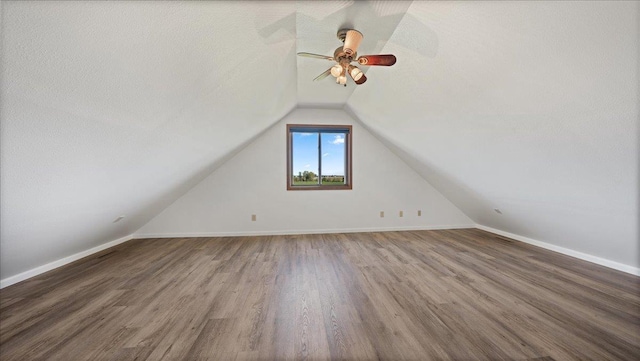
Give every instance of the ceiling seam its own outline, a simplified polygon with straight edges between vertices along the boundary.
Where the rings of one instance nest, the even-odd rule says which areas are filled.
[[[386,48],[387,44],[396,32],[399,26],[404,20],[414,3],[414,0],[410,0],[410,4],[407,8],[407,9],[402,16],[403,17],[399,20],[390,36],[388,38],[381,50],[382,53],[384,53],[384,49]],[[356,86],[356,89],[352,92],[349,95],[342,108],[346,110],[348,108],[346,108],[349,103],[349,101],[358,88]]]

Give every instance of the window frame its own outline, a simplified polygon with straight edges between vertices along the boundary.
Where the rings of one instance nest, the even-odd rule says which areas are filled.
[[[286,124],[286,133],[287,177],[287,190],[291,190],[295,191],[302,190],[351,190],[353,185],[352,170],[352,125],[335,125],[301,124]],[[293,165],[293,138],[292,134],[295,132],[304,132],[323,133],[324,130],[328,130],[324,133],[337,133],[345,135],[345,185],[292,185]],[[319,157],[318,172],[319,182],[322,182],[322,176],[321,143],[319,143]]]

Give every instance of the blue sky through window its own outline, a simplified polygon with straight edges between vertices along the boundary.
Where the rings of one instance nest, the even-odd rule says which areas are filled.
[[[344,165],[345,157],[345,134],[326,133],[321,134],[322,148],[322,176],[335,175],[344,176],[345,164]]]
[[[308,171],[318,174],[318,133],[313,133],[293,132],[293,160],[293,175],[297,175],[301,172]],[[339,175],[344,176],[345,160],[345,134],[323,133],[321,136],[322,148],[322,175]]]

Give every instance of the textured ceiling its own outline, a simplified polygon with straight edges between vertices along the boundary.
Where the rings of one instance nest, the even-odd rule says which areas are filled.
[[[630,264],[638,264],[637,254],[620,245],[637,240],[639,2],[510,2],[290,1],[240,2],[2,1],[1,162],[1,245],[0,274],[3,278],[133,232],[246,144],[297,106],[345,108],[476,222]],[[297,50],[330,55],[340,45],[335,32],[342,27],[354,27],[365,34],[359,53],[395,53],[399,60],[393,68],[368,68],[366,85],[341,87],[328,78],[318,83],[311,80],[332,65],[327,61],[296,57]],[[128,217],[116,224],[110,222],[122,213]],[[491,209],[502,208],[502,217]]]
[[[382,50],[398,55],[398,64],[388,69],[371,69],[368,75],[385,86],[358,87],[348,101],[348,107],[363,123],[425,178],[477,223],[512,233],[630,265],[640,265],[638,215],[639,49],[639,2],[518,2],[414,2],[408,10],[411,21],[402,21]],[[428,26],[431,36],[414,30],[416,22]]]
[[[2,180],[1,275],[5,277],[132,233],[251,139],[292,110],[296,106],[295,2],[102,2],[86,1],[54,2],[2,1],[2,127],[1,138]],[[111,223],[119,215],[127,216],[117,224]]]

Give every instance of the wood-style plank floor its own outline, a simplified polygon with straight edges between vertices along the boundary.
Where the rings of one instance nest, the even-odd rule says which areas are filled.
[[[0,360],[17,360],[403,360],[640,360],[640,278],[477,230],[459,230],[282,236],[134,240],[0,291]]]

